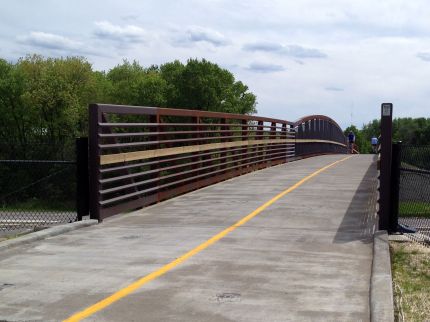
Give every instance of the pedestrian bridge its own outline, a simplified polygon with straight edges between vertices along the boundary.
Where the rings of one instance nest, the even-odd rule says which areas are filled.
[[[369,293],[375,220],[377,171],[374,156],[362,155],[331,154],[311,157],[262,169],[199,189],[136,211],[107,218],[100,224],[4,251],[0,255],[0,275],[4,287],[0,292],[0,318],[5,320],[68,321],[248,321],[366,321],[370,319]]]

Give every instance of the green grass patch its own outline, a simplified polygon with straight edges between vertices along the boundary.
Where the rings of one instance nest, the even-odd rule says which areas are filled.
[[[395,310],[395,321],[430,321],[430,249],[415,243],[407,243],[391,242],[390,245],[392,266],[393,286]]]
[[[404,217],[419,217],[430,218],[430,203],[417,201],[405,201],[399,203],[399,216]]]

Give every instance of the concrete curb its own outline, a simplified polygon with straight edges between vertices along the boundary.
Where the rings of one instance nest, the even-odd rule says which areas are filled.
[[[98,221],[93,219],[81,221],[76,222],[52,227],[39,231],[31,233],[12,239],[0,242],[0,251],[13,247],[25,244],[44,239],[50,237],[58,235],[81,228],[90,226],[94,225],[98,223]]]
[[[391,267],[389,247],[388,236],[387,231],[376,231],[374,235],[373,254],[373,258],[370,287],[370,321],[387,322],[394,322],[394,310],[393,299],[392,282]]]

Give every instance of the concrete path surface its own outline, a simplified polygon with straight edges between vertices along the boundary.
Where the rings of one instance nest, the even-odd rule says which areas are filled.
[[[93,306],[87,321],[369,321],[369,287],[372,259],[376,178],[377,174],[373,156],[359,155],[338,163],[304,182],[239,227],[234,227],[231,232],[181,262],[165,273],[142,285],[133,292],[97,310]],[[121,289],[126,290],[130,284],[161,268],[231,226],[277,195],[319,169],[345,157],[344,155],[330,155],[301,160],[255,172],[175,198],[130,214],[113,217],[100,224],[0,252],[0,320],[13,321],[61,321],[95,304]]]

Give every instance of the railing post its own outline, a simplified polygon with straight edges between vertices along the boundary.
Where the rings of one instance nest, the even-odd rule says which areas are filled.
[[[391,213],[390,220],[389,231],[393,232],[397,231],[398,224],[399,208],[399,201],[400,175],[401,161],[402,145],[402,141],[392,144],[392,154],[391,177]]]
[[[89,212],[89,191],[88,168],[88,137],[82,137],[80,138],[76,138],[75,142],[76,150],[76,198],[77,220],[81,221],[83,216],[87,216]]]
[[[272,153],[271,149],[276,146],[276,142],[275,144],[269,143],[265,148],[266,150],[265,155],[265,159],[266,161],[263,163],[267,166],[271,166],[272,162],[272,161],[267,160],[267,157],[268,155],[270,159],[270,154]],[[277,133],[276,134],[277,128],[276,130],[277,124],[276,122],[271,122],[271,126],[269,135],[269,139],[271,140],[276,139]]]
[[[381,143],[380,166],[380,174],[379,219],[379,230],[390,230],[391,197],[390,195],[391,189],[391,172],[392,150],[392,117],[393,105],[390,103],[383,103],[381,106]]]
[[[303,151],[302,146],[303,146],[302,144],[297,142],[297,140],[302,139],[303,135],[301,134],[303,133],[302,128],[302,124],[300,123],[301,124],[296,124],[295,131],[295,140],[296,138],[295,147],[295,156],[298,157],[302,155],[303,154],[302,151]]]
[[[226,118],[222,118],[218,121],[222,124],[219,128],[220,132],[220,137],[225,137],[220,140],[220,142],[226,142],[230,141],[226,137],[230,136],[229,127],[227,124],[227,120]],[[221,149],[220,150],[220,157],[223,158],[219,161],[223,163],[228,163],[228,158],[231,153],[228,148],[223,148]],[[228,167],[228,166],[229,165],[225,164],[220,166],[221,169],[224,169]],[[211,156],[208,157],[211,158]]]
[[[161,146],[160,142],[162,138],[160,134],[160,132],[165,129],[159,125],[161,122],[161,118],[159,114],[157,113],[158,114],[149,116],[149,122],[152,123],[157,123],[157,125],[155,128],[157,132],[157,136],[156,136],[158,144],[156,146],[157,150],[161,148]],[[157,179],[156,183],[157,187],[157,201],[160,202],[161,200],[161,192],[159,187],[160,185],[160,179],[159,179],[161,174],[159,168],[160,170],[160,165],[159,158],[156,158],[157,163],[156,164],[151,166],[151,169],[156,170],[158,170],[156,174]]]
[[[282,127],[281,132],[280,139],[287,139],[287,125],[286,123],[282,123]],[[286,147],[285,154],[285,161],[288,162],[288,156],[287,158],[288,152],[288,143],[285,143],[285,149]]]
[[[192,123],[198,124],[197,125],[194,130],[193,128],[192,131],[197,132],[195,133],[191,134],[192,138],[198,139],[200,136],[200,128],[198,125],[200,123],[200,119],[197,115],[197,117],[192,117]],[[196,156],[192,158],[191,157],[191,161],[197,163],[192,166],[192,167],[195,171],[196,169],[196,175],[200,175],[200,171],[198,171],[199,167],[202,167],[201,157],[197,156],[199,155],[197,153]],[[200,140],[196,140],[197,144],[200,145]]]
[[[90,219],[96,219],[102,221],[100,214],[100,156],[99,137],[100,127],[99,125],[102,121],[102,116],[100,108],[97,104],[90,104],[89,107],[89,176],[90,181],[89,184],[89,199]]]
[[[329,137],[330,139],[328,140],[333,141],[334,139],[334,126],[332,122],[330,122],[329,125]],[[335,153],[336,152],[335,147],[335,145],[331,144],[328,146],[330,147],[330,151],[328,152],[333,153]]]
[[[242,154],[241,159],[241,163],[240,170],[241,168],[241,173],[245,173],[248,171],[244,168],[243,164],[247,162],[245,159],[249,157],[249,150],[247,145],[245,145],[241,151],[240,153]],[[246,119],[242,119],[241,124],[242,125],[241,130],[242,141],[248,141],[248,122]]]
[[[262,151],[263,148],[259,145],[258,144],[255,148],[255,151],[258,152],[254,155],[257,157],[256,160],[255,168],[256,170],[260,169],[260,164],[261,166],[263,152]],[[255,139],[258,140],[263,140],[264,138],[264,122],[262,121],[258,121],[257,131]]]
[[[347,148],[348,144],[348,142],[347,137],[343,136],[343,142],[345,145],[342,149],[343,153],[347,154],[348,152]]]
[[[315,140],[318,134],[316,130],[316,121],[315,119],[311,119],[310,121],[309,119],[309,137],[311,140]],[[317,153],[318,147],[319,146],[315,143],[308,143],[310,151],[313,154]]]

